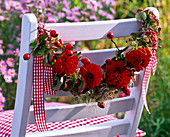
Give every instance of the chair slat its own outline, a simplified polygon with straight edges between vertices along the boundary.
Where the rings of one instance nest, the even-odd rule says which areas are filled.
[[[128,130],[130,126],[130,124],[128,120],[124,119],[122,120],[115,121],[103,123],[95,125],[88,126],[84,126],[75,128],[59,130],[50,131],[44,132],[30,133],[26,134],[26,137],[57,137],[55,136],[60,137],[111,137],[119,135],[127,134]]]
[[[99,116],[103,115],[112,114],[120,112],[124,112],[127,111],[132,110],[135,102],[135,99],[132,97],[127,97],[123,98],[119,98],[105,102],[106,105],[104,109],[102,109],[96,106],[96,103],[90,104],[89,105],[85,104],[79,104],[63,106],[54,107],[50,108],[46,108],[46,120],[47,122],[58,121],[63,121],[68,120],[85,118]],[[34,118],[34,114],[33,110],[31,110],[29,116],[29,123],[31,124],[35,123]]]
[[[46,23],[45,26],[46,29],[54,29],[60,32],[60,38],[64,41],[76,41],[91,40],[102,39],[106,39],[106,34],[109,32],[114,32],[115,37],[122,37],[131,36],[129,35],[133,32],[138,32],[140,25],[135,18],[130,18],[132,19],[126,19],[114,20],[104,21],[86,22],[68,23]]]

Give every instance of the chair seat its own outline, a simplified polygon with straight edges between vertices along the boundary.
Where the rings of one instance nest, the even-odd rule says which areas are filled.
[[[65,129],[73,128],[77,127],[84,126],[94,125],[111,121],[115,121],[119,119],[109,115],[104,115],[106,116],[100,116],[91,118],[79,119],[66,121],[56,122],[47,123],[47,126],[49,131]],[[12,122],[14,110],[6,110],[8,111],[4,111],[0,112],[0,136],[5,137],[10,137],[11,132]],[[28,124],[26,133],[29,133],[38,132],[36,125],[37,124]],[[61,103],[57,103],[51,102],[49,103],[45,103],[45,107],[52,107],[59,106],[68,105],[70,104]],[[136,137],[144,136],[147,134],[143,131],[138,129],[136,133]]]

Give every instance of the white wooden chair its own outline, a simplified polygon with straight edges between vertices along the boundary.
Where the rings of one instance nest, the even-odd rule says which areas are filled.
[[[67,129],[41,132],[33,134],[33,133],[26,134],[27,123],[35,123],[32,109],[29,113],[31,99],[32,89],[32,69],[33,59],[26,61],[22,59],[23,54],[30,52],[29,43],[33,41],[37,36],[37,21],[36,17],[32,14],[27,14],[23,16],[22,24],[21,45],[19,71],[17,91],[14,114],[13,122],[12,127],[11,137],[24,137],[25,135],[29,137],[47,136],[52,137],[52,136],[63,137],[112,137],[117,135],[121,135],[121,137],[134,137],[139,123],[143,108],[143,103],[141,95],[141,89],[144,72],[142,71],[139,73],[137,81],[137,85],[131,89],[131,95],[128,97],[120,98],[109,101],[106,105],[105,109],[98,108],[93,105],[79,104],[50,108],[46,109],[46,122],[56,121],[60,121],[72,119],[77,119],[96,116],[105,115],[121,112],[126,112],[124,119],[116,121],[99,124],[91,126],[84,126],[76,128]],[[45,28],[49,29],[53,29],[57,30],[60,34],[60,38],[66,41],[77,41],[90,40],[105,39],[108,32],[113,32],[116,37],[124,37],[128,36],[133,32],[137,32],[141,26],[134,17],[130,19],[126,19],[105,21],[92,22],[70,23],[49,23],[45,24]],[[86,52],[82,52],[84,57],[89,57],[91,61],[101,66],[104,63],[105,59],[113,57],[116,49],[106,49],[104,50],[98,50]],[[59,91],[61,92],[56,92],[56,96],[71,96],[71,93],[65,92]]]

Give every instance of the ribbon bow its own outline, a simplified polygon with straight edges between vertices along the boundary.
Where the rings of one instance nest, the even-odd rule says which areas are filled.
[[[156,57],[157,46],[154,46],[152,49],[151,54],[152,52],[152,55],[149,63],[145,70],[145,71],[142,84],[142,97],[144,104],[145,107],[149,114],[151,114],[148,108],[146,97],[146,93],[147,89],[146,91],[148,81],[151,73],[151,69],[153,72],[153,77],[155,74],[157,63],[157,55]]]
[[[49,130],[46,124],[45,114],[44,99],[44,91],[46,94],[55,95],[55,91],[52,91],[53,79],[53,72],[52,67],[46,66],[44,65],[43,60],[43,56],[35,56],[33,60],[33,95],[34,113],[35,120],[37,127],[38,131],[41,132]]]

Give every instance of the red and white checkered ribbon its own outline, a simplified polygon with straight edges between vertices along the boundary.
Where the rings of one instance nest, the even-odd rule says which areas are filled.
[[[149,114],[151,114],[148,108],[146,97],[146,89],[147,83],[151,73],[151,69],[153,72],[153,77],[154,75],[156,70],[157,62],[157,55],[156,57],[157,46],[154,46],[151,52],[152,52],[152,55],[149,63],[145,70],[144,76],[142,84],[142,96],[145,107]]]
[[[43,59],[43,55],[41,56],[34,57],[33,62],[33,95],[34,113],[35,120],[37,127],[38,131],[41,132],[49,130],[47,128],[45,116],[44,98],[44,92],[51,95],[54,95],[55,93],[56,92],[52,91],[53,79],[52,67],[46,66],[44,66]]]

